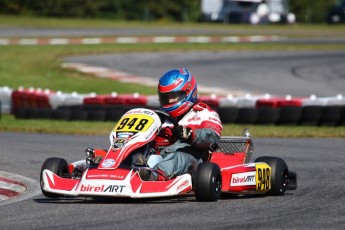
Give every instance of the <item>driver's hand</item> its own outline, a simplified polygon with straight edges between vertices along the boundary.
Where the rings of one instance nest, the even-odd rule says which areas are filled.
[[[192,129],[185,126],[184,126],[178,125],[180,126],[175,127],[173,131],[176,138],[182,142],[188,143],[191,144],[193,140],[193,133]]]

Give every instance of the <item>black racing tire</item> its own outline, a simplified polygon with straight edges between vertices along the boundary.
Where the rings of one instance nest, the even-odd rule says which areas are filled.
[[[287,106],[285,107],[281,107],[280,110],[279,118],[277,123],[280,125],[296,125],[299,123],[302,111],[302,108],[298,106]]]
[[[262,108],[257,108],[257,118],[256,123],[259,124],[276,124],[279,118],[280,112],[280,108],[264,107],[260,107]]]
[[[238,111],[238,115],[236,120],[235,123],[242,124],[252,124],[256,123],[257,118],[258,114],[258,112],[256,108],[239,108]]]
[[[78,121],[87,121],[88,119],[88,113],[89,115],[88,111],[84,111],[83,109],[73,109],[71,112],[71,120]]]
[[[35,118],[40,119],[50,119],[52,115],[52,110],[47,108],[40,108],[36,109],[36,111]]]
[[[106,121],[112,121],[112,122],[120,120],[120,119],[125,112],[124,106],[120,105],[116,106],[117,105],[110,105],[105,107],[106,115]]]
[[[321,125],[333,126],[337,126],[340,122],[341,115],[341,111],[342,107],[340,106],[325,106],[322,108],[321,117],[319,123]]]
[[[24,108],[18,108],[14,110],[14,117],[17,119],[28,119],[29,117],[28,109]]]
[[[217,111],[220,118],[223,124],[224,123],[235,123],[236,120],[238,116],[238,110],[240,109],[233,107],[219,107]]]
[[[105,121],[106,119],[106,111],[104,110],[96,110],[94,111],[88,111],[88,115],[87,119],[90,121]]]
[[[254,161],[257,162],[263,162],[268,164],[271,168],[271,188],[266,194],[266,195],[275,196],[279,196],[284,195],[285,192],[288,184],[288,169],[287,165],[283,159],[277,157],[273,157],[263,156],[264,157],[259,157]]]
[[[40,180],[41,190],[45,197],[54,198],[60,197],[63,195],[47,192],[43,190],[43,172],[46,168],[47,169],[51,171],[57,175],[61,177],[70,177],[69,173],[68,164],[65,159],[59,158],[50,158],[46,159],[42,166],[40,176]]]
[[[197,168],[194,181],[194,191],[197,202],[198,201],[208,202],[213,201],[217,201],[221,194],[222,181],[221,172],[221,171],[218,165],[210,162],[203,162],[205,163],[200,163]]]
[[[321,118],[321,115],[323,106],[315,105],[309,105],[311,106],[306,106],[302,107],[301,115],[299,124],[302,125],[317,125],[319,122]]]
[[[63,120],[67,121],[71,120],[71,111],[68,109],[59,109],[61,108],[54,110],[52,112],[52,118],[58,120]]]

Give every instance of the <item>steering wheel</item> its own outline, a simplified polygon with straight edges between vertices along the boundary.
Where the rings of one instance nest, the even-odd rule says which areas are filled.
[[[154,110],[155,113],[159,116],[162,123],[162,124],[167,120],[171,121],[171,122],[174,126],[175,127],[179,126],[178,125],[178,123],[176,119],[174,118],[169,114],[163,111],[159,110]]]

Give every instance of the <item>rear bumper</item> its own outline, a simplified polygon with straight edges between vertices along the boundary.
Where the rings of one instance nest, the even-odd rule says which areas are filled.
[[[288,176],[288,184],[286,190],[296,190],[297,188],[297,173],[293,171],[289,171]]]

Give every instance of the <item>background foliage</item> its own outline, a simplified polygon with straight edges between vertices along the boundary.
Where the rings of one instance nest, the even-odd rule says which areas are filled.
[[[94,18],[98,17],[105,18],[110,18],[128,20],[160,20],[183,21],[194,21],[198,20],[200,8],[200,0],[139,0],[96,0],[43,0],[0,0],[0,13],[5,14],[11,14],[18,15],[27,14],[43,16],[64,17],[81,17]]]
[[[298,22],[307,23],[316,23],[325,22],[326,20],[326,16],[330,8],[336,4],[337,0],[290,0],[290,8],[291,12],[295,13]]]
[[[121,20],[159,20],[178,21],[182,22],[187,21],[198,21],[200,18],[201,0],[111,0],[24,0],[0,0],[0,14],[25,15],[47,16],[54,17],[100,18],[111,18]],[[296,14],[298,23],[316,23],[325,22],[325,18],[328,10],[334,4],[336,0],[290,0],[290,10]]]

